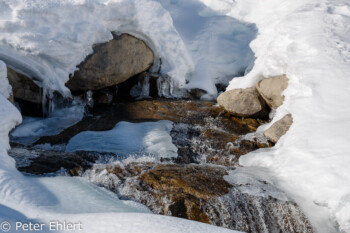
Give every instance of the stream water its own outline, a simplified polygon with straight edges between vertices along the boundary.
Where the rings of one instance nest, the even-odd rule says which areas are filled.
[[[237,159],[244,154],[257,148],[254,143],[246,145],[242,142],[241,137],[253,131],[260,123],[251,119],[250,123],[232,119],[220,112],[215,104],[198,101],[168,100],[161,101],[155,100],[145,101],[141,100],[133,103],[113,105],[107,109],[84,116],[84,106],[77,103],[62,109],[57,109],[46,118],[25,118],[24,122],[11,133],[13,148],[9,153],[16,160],[18,169],[27,174],[42,174],[31,178],[53,193],[55,202],[45,210],[59,213],[120,212],[155,213],[184,217],[171,210],[174,200],[167,192],[154,197],[153,189],[140,182],[140,177],[158,165],[168,166],[172,164],[179,164],[180,169],[195,165],[207,169],[208,163],[215,169],[222,169],[227,174],[224,178],[231,187],[226,195],[219,195],[209,199],[198,199],[201,212],[207,216],[205,222],[231,229],[249,232],[313,232],[312,228],[302,211],[290,198],[276,187],[268,172],[240,167]],[[202,182],[200,176],[194,173],[192,178],[194,182]],[[68,175],[78,175],[82,178],[73,178]],[[169,212],[163,212],[169,208]]]

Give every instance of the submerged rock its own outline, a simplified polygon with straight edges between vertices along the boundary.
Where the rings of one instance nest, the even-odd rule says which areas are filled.
[[[256,88],[259,93],[261,96],[265,101],[272,109],[276,109],[283,104],[284,98],[283,94],[282,93],[288,86],[288,78],[284,75],[280,75],[282,76],[278,76],[267,78],[262,80],[256,84]]]
[[[79,70],[75,72],[73,76],[65,85],[72,91],[81,91],[96,90],[116,85],[125,81],[137,74],[138,74],[150,68],[154,60],[154,55],[150,48],[142,41],[128,34],[123,34],[120,36],[114,36],[114,39],[106,43],[101,44],[94,46],[94,53],[86,58],[86,60],[78,66]]]
[[[264,118],[268,116],[268,111],[264,102],[259,95],[255,87],[244,89],[236,89],[224,92],[217,99],[218,104],[224,108],[228,112],[235,116],[242,117],[253,117]]]
[[[266,137],[271,141],[274,143],[276,143],[289,129],[293,122],[293,119],[291,114],[287,114],[281,119],[276,122],[268,129],[264,132],[265,137]]]

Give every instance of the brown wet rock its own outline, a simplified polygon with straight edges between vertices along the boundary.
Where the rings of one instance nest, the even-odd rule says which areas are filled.
[[[140,180],[155,190],[166,192],[175,196],[191,195],[198,198],[206,200],[215,196],[219,196],[229,192],[231,185],[224,180],[223,176],[227,174],[226,170],[222,168],[213,167],[202,165],[203,166],[195,165],[182,166],[176,165],[159,165],[152,170],[146,172],[140,176]]]
[[[139,162],[141,163],[131,162],[133,163],[128,163],[128,164],[124,166],[118,165],[108,165],[106,168],[109,174],[110,173],[115,175],[119,178],[124,180],[128,178],[129,177],[138,176],[143,172],[148,170],[156,166],[156,164],[151,162]]]
[[[18,170],[27,173],[37,175],[41,175],[51,173],[55,173],[59,171],[63,168],[67,171],[69,175],[73,176],[77,176],[87,169],[91,168],[93,163],[97,160],[97,156],[83,152],[75,153],[69,153],[54,151],[48,151],[36,149],[34,150],[20,148],[13,148],[9,153],[9,155],[15,158]],[[36,155],[26,159],[30,162],[23,164],[18,162],[22,160],[29,154]],[[23,153],[24,149],[27,152]]]

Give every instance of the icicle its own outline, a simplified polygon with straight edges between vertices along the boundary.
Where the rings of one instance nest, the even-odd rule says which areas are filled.
[[[149,96],[150,94],[150,78],[148,75],[144,77],[141,93],[140,97],[138,98],[147,98],[151,96]]]
[[[170,76],[166,75],[164,76],[160,76],[157,81],[158,95],[160,97],[170,98],[173,97],[174,91],[174,84]]]
[[[138,84],[134,85],[130,91],[130,95],[135,98],[139,100],[139,99],[150,98],[150,78],[147,74],[146,76],[144,76],[143,80],[139,80]]]
[[[41,93],[42,103],[42,107],[43,117],[47,116],[48,112],[46,107],[47,99],[47,91],[45,87],[44,86],[41,90],[41,91],[40,95]]]
[[[119,88],[117,84],[115,87],[115,96],[119,96],[118,95]]]
[[[91,108],[93,108],[94,105],[93,92],[90,90],[86,92],[85,95],[86,105]]]

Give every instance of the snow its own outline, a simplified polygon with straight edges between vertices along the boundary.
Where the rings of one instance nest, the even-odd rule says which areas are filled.
[[[252,24],[244,23],[227,16],[219,15],[214,11],[211,10],[202,3],[198,1],[178,0],[158,0],[167,11],[171,14],[175,27],[185,44],[195,65],[194,73],[191,76],[190,82],[185,88],[200,88],[206,90],[215,98],[217,94],[215,84],[218,83],[228,84],[234,75],[245,72],[246,68],[253,64],[254,56],[248,44],[256,37],[256,27]]]
[[[211,233],[237,233],[237,231],[234,231],[223,228],[215,227],[210,225],[178,218],[164,216],[145,214],[132,214],[121,214],[97,215],[86,215],[82,216],[83,218],[84,229],[88,229],[88,232],[103,232],[107,233],[111,232],[123,233],[125,232],[140,233],[204,233],[202,232]],[[77,217],[71,218],[73,221],[81,219],[81,216]],[[108,222],[110,224],[101,224],[104,222]]]
[[[345,0],[299,0],[295,1],[281,0],[270,0],[266,1],[254,0],[221,1],[201,0],[208,6],[222,14],[231,16],[257,25],[259,32],[258,37],[250,44],[257,58],[252,71],[243,77],[233,79],[230,84],[229,89],[244,88],[252,86],[264,77],[285,74],[289,77],[289,86],[285,93],[285,103],[276,111],[273,121],[270,125],[288,113],[292,113],[294,122],[287,134],[271,149],[262,149],[242,157],[239,162],[245,166],[259,166],[269,169],[278,178],[280,186],[295,198],[312,221],[318,232],[350,232],[350,159],[348,146],[350,122],[349,102],[350,98],[350,26],[350,3]],[[268,125],[260,128],[261,133]]]
[[[141,204],[132,201],[120,200],[117,195],[109,191],[91,184],[91,183],[82,178],[63,177],[54,177],[32,178],[32,179],[36,180],[55,196],[54,201],[51,205],[44,207],[46,211],[54,213],[78,214],[95,213],[118,212],[151,213],[149,209]]]
[[[239,22],[229,17],[217,15],[200,2],[180,0],[175,1],[165,0],[154,1],[148,0],[50,0],[41,1],[27,0],[1,0],[0,37],[0,58],[17,71],[26,74],[43,86],[45,91],[49,94],[56,90],[69,97],[70,93],[64,84],[68,81],[69,75],[75,71],[77,66],[92,52],[92,45],[113,39],[111,32],[127,32],[145,40],[155,53],[156,57],[153,71],[157,71],[161,65],[161,72],[172,77],[175,86],[184,88],[187,81],[192,80],[186,88],[203,88],[215,97],[217,93],[215,83],[227,83],[230,76],[242,72],[253,63],[254,57],[248,45],[257,33],[254,26]]]
[[[48,117],[44,118],[31,117],[25,116],[21,125],[11,132],[11,140],[18,143],[25,144],[30,144],[34,142],[41,137],[46,136],[57,135],[65,129],[75,124],[81,120],[84,116],[85,108],[83,104],[79,102],[74,102],[71,107],[59,108],[55,109]]]
[[[77,135],[70,140],[66,148],[66,152],[83,151],[109,152],[121,156],[126,157],[132,155],[142,155],[146,154],[158,157],[177,157],[177,147],[172,143],[172,139],[170,135],[170,132],[173,126],[172,122],[165,120],[162,121],[154,122],[132,123],[128,122],[119,122],[112,130],[99,132],[93,131],[89,131],[83,132]]]

